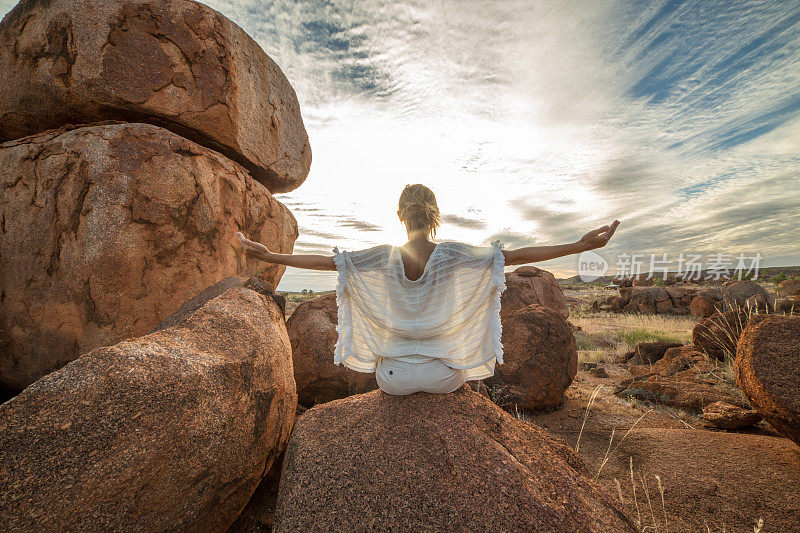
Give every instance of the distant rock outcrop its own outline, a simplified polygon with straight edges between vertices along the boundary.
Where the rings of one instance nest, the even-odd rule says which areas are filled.
[[[800,317],[757,315],[752,318],[739,339],[734,367],[737,383],[753,405],[774,428],[800,445]]]
[[[378,388],[374,373],[370,374],[354,371],[343,366],[334,364],[334,349],[338,339],[337,326],[338,321],[336,293],[309,299],[296,308],[287,322],[287,328],[292,347],[295,380],[297,384],[299,404],[307,407],[356,394],[370,391]]]
[[[298,229],[293,215],[239,165],[213,151],[159,127],[140,123],[102,123],[72,129],[64,128],[0,144],[0,215],[3,227],[0,236],[0,283],[3,303],[0,307],[0,385],[17,391],[92,349],[144,334],[202,288],[232,274],[257,274],[274,288],[286,267],[250,260],[246,261],[230,242],[238,229],[276,251],[291,252]]]
[[[0,408],[0,502],[4,529],[31,531],[188,531],[225,531],[239,515],[263,477],[286,446],[293,424],[297,400],[292,371],[290,345],[281,310],[268,294],[250,289],[254,282],[228,290],[170,328],[94,350],[35,383]]]
[[[70,124],[82,124],[105,120],[153,123],[215,150],[242,165],[273,192],[287,192],[300,186],[307,176],[312,156],[296,95],[282,71],[243,30],[215,10],[191,0],[129,0],[124,2],[101,0],[23,0],[6,15],[0,27],[0,143]]]
[[[495,390],[494,400],[503,406],[518,405],[531,409],[555,407],[561,404],[564,393],[577,373],[577,346],[571,327],[558,312],[535,305],[502,314],[502,324],[503,364],[495,366],[495,375],[485,380],[486,385]]]
[[[638,531],[614,494],[593,482],[577,454],[563,441],[532,424],[518,420],[465,386],[450,394],[417,393],[401,397],[389,395],[379,390],[316,406],[298,418],[285,457],[275,516],[274,532],[315,531],[581,531],[589,532]]]
[[[569,307],[563,292],[554,276],[549,272],[530,265],[526,265],[518,268],[512,272],[506,274],[506,288],[501,297],[503,313],[508,313],[535,304],[551,310],[566,320],[569,315]]]

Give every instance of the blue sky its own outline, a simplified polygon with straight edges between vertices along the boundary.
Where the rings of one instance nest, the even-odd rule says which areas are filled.
[[[297,91],[315,158],[307,182],[294,192],[275,196],[293,210],[301,229],[295,252],[330,254],[333,246],[353,250],[383,243],[402,244],[406,239],[395,213],[399,194],[405,184],[423,182],[435,191],[445,222],[436,238],[484,245],[499,238],[507,248],[574,241],[591,228],[618,218],[622,223],[613,242],[601,252],[613,266],[619,253],[664,254],[676,258],[680,252],[763,255],[762,265],[800,265],[800,2],[707,1],[623,2],[426,0],[417,2],[212,0],[205,2],[243,27],[281,67]],[[334,289],[335,274],[288,269],[278,289]],[[560,276],[574,275],[578,261],[573,256],[540,264]],[[0,10],[7,11],[14,3],[0,0]]]

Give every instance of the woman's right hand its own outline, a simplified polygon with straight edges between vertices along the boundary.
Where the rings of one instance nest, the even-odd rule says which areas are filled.
[[[604,226],[586,234],[578,241],[584,251],[604,247],[613,235],[620,221],[616,220],[609,226]]]

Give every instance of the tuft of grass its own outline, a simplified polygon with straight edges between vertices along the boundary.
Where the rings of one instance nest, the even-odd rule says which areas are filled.
[[[634,347],[641,342],[654,342],[658,341],[675,342],[684,342],[685,335],[655,330],[651,330],[643,328],[634,329],[623,331],[619,333],[619,339],[630,347]]]

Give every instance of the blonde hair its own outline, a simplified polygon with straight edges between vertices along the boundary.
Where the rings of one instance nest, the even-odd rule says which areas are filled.
[[[404,222],[409,233],[423,232],[434,238],[438,227],[441,222],[439,211],[434,193],[427,187],[421,184],[410,184],[405,187],[400,196],[398,208],[400,219]]]

